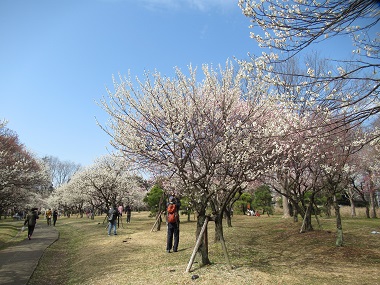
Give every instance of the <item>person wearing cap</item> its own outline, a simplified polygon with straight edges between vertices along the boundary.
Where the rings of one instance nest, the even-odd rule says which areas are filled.
[[[167,206],[167,244],[166,249],[167,253],[170,253],[173,248],[173,252],[178,252],[179,238],[179,215],[180,201],[175,198],[174,196],[170,196],[169,198],[169,202]],[[175,220],[171,221],[169,219],[169,215],[175,215]],[[174,240],[174,245],[173,242],[173,238]]]

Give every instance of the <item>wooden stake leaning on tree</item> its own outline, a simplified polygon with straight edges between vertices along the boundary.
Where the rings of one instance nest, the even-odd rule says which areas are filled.
[[[185,272],[188,273],[190,270],[195,258],[195,256],[197,252],[203,238],[203,235],[207,227],[208,222],[209,220],[209,216],[206,216],[205,220],[199,235],[195,246],[191,257],[188,265]]]
[[[152,233],[154,229],[155,228],[158,222],[161,217],[161,215],[166,211],[164,210],[162,211],[158,214],[154,224],[151,230]]]
[[[168,195],[164,192],[165,193],[162,193],[159,203],[158,212],[160,214],[158,214],[155,222],[151,230],[151,232],[153,231],[156,225],[157,225],[157,231],[160,231],[161,223],[161,216],[166,210],[166,206],[163,205],[166,205],[165,201],[165,197]],[[162,209],[164,210],[161,210]]]

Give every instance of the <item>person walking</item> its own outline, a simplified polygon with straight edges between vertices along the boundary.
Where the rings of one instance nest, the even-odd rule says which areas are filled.
[[[112,235],[111,234],[112,228],[115,236],[116,234],[117,236],[117,230],[116,230],[118,215],[119,217],[119,212],[115,204],[112,208],[111,206],[110,209],[108,213],[108,222],[109,220],[108,229],[108,236]]]
[[[51,224],[52,212],[50,208],[46,211],[45,215],[47,220],[47,225],[50,226],[51,226]]]
[[[28,239],[31,240],[31,237],[34,231],[37,219],[39,219],[38,213],[37,211],[38,209],[36,208],[32,208],[30,212],[27,214],[26,219],[23,226],[28,225]]]
[[[173,248],[173,252],[178,252],[179,238],[179,215],[180,201],[177,200],[174,196],[170,196],[169,199],[169,203],[167,207],[167,240],[166,253],[170,253]],[[174,243],[173,245],[173,241],[174,239]]]
[[[127,216],[126,221],[128,223],[130,223],[131,217],[131,207],[128,205],[127,204],[126,211]]]
[[[52,215],[53,217],[53,224],[55,227],[56,223],[58,216],[58,211],[56,210],[54,210]]]

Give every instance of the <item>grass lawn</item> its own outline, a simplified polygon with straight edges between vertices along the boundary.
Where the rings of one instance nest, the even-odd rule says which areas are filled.
[[[10,217],[9,217],[5,219],[1,216],[0,225],[0,250],[1,250],[5,248],[16,244],[22,240],[25,239],[25,234],[21,234],[21,228],[23,224],[23,221],[17,221],[12,219],[14,218]]]
[[[305,284],[380,284],[380,234],[371,234],[372,231],[380,232],[380,219],[351,218],[343,217],[344,247],[335,247],[335,218],[320,217],[321,230],[313,219],[315,231],[299,234],[301,222],[295,223],[291,220],[281,218],[281,215],[254,217],[234,215],[232,222],[233,227],[229,228],[225,225],[224,230],[227,247],[234,269],[228,269],[220,244],[214,242],[214,223],[209,223],[209,257],[213,264],[201,268],[198,256],[189,273],[185,273],[195,244],[195,220],[188,222],[184,216],[181,221],[179,253],[166,253],[166,225],[162,224],[161,231],[151,231],[154,221],[146,212],[132,213],[131,223],[119,227],[117,236],[108,236],[103,221],[105,216],[97,217],[93,220],[85,218],[60,218],[56,224],[60,234],[59,240],[47,249],[28,285],[89,284],[93,285],[124,284]],[[198,279],[192,280],[192,275],[197,275]],[[2,223],[0,223],[0,233],[2,233]]]

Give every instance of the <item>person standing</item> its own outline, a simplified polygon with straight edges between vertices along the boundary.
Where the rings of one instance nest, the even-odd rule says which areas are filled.
[[[52,215],[53,217],[53,224],[55,227],[56,223],[58,216],[58,211],[56,210],[54,210]]]
[[[170,253],[173,248],[173,252],[178,252],[179,238],[179,212],[180,202],[172,196],[170,196],[169,199],[169,203],[167,207],[167,244],[166,249],[167,253]],[[174,240],[174,245],[173,242],[173,238]]]
[[[116,228],[117,224],[117,219],[119,215],[119,212],[115,205],[112,207],[111,207],[108,213],[108,222],[109,220],[108,229],[108,236],[112,235],[111,234],[112,228],[115,236],[116,234],[117,236],[117,232]]]
[[[47,220],[47,225],[50,226],[51,226],[51,224],[52,212],[50,208],[46,211],[45,215]]]
[[[131,215],[131,208],[128,204],[126,207],[126,212],[127,216],[126,221],[128,223],[130,223]]]
[[[26,219],[23,226],[28,225],[28,239],[31,240],[31,237],[34,231],[37,219],[39,219],[38,213],[37,211],[38,209],[36,208],[32,208],[30,212],[27,214]]]

